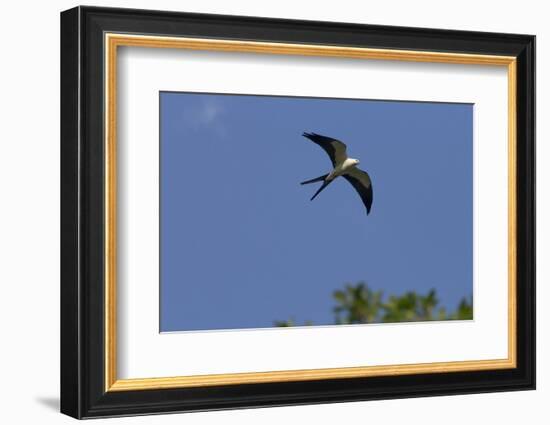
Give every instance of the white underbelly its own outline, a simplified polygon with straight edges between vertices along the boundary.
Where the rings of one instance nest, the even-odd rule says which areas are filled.
[[[335,177],[339,176],[343,174],[355,165],[355,164],[348,159],[341,164],[336,166],[331,173],[331,176]]]

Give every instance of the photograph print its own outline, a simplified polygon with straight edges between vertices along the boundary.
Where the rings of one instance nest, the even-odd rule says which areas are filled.
[[[160,332],[169,332],[347,325],[460,320],[474,319],[473,279],[473,104],[402,101],[179,92],[160,92]]]

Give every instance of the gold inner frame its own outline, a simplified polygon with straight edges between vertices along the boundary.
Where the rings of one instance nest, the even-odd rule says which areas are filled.
[[[439,373],[516,368],[516,263],[517,245],[516,222],[516,82],[516,57],[470,54],[331,46],[208,39],[151,36],[105,33],[105,41],[105,188],[105,376],[105,391],[119,391],[276,382],[415,374],[420,373]],[[117,184],[116,180],[117,66],[117,50],[119,46],[240,52],[385,60],[502,66],[507,67],[508,77],[508,357],[504,359],[462,361],[315,369],[185,376],[118,379],[116,370],[117,358],[116,289],[116,238]]]

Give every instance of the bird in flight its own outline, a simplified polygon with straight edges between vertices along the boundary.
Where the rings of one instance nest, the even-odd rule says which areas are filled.
[[[373,198],[372,184],[368,173],[356,167],[360,163],[358,159],[348,158],[346,150],[346,144],[338,140],[314,133],[308,133],[304,132],[303,136],[320,146],[329,156],[332,162],[333,170],[326,174],[319,177],[301,182],[302,185],[318,182],[324,182],[322,184],[312,197],[311,200],[315,199],[323,189],[324,189],[333,181],[340,176],[344,177],[354,188],[361,198],[364,204],[368,215],[371,209]]]

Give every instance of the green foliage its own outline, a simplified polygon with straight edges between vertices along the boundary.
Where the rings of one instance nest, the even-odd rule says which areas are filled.
[[[336,302],[336,305],[333,310],[335,314],[335,324],[369,323],[377,321],[380,310],[382,306],[382,291],[372,291],[368,286],[361,282],[355,286],[347,284],[343,290],[337,290],[333,293],[333,297]]]
[[[279,327],[288,327],[299,326],[294,321],[292,318],[284,321],[276,321],[274,322],[274,326]],[[300,326],[309,326],[313,325],[313,322],[309,321],[305,321],[303,325]]]
[[[449,316],[449,319],[462,320],[471,320],[473,317],[473,307],[472,303],[465,298],[463,298],[460,303],[457,309],[454,313]]]
[[[417,321],[436,320],[433,313],[439,301],[436,296],[436,292],[432,288],[425,297],[414,292],[408,292],[401,296],[397,296],[393,295],[389,297],[388,301],[382,305],[382,322],[398,322]]]
[[[384,300],[382,291],[373,291],[364,281],[356,284],[346,284],[344,288],[333,292],[333,297],[336,305],[333,309],[335,317],[335,324],[351,324],[428,321],[433,320],[471,320],[473,316],[473,304],[464,297],[455,311],[448,313],[444,307],[438,307],[439,301],[435,289],[431,289],[426,295],[419,294],[413,291],[409,291],[402,295],[391,295]],[[286,321],[276,321],[273,325],[283,327],[296,326],[295,322],[291,319]],[[308,326],[314,324],[309,321],[303,325]]]

